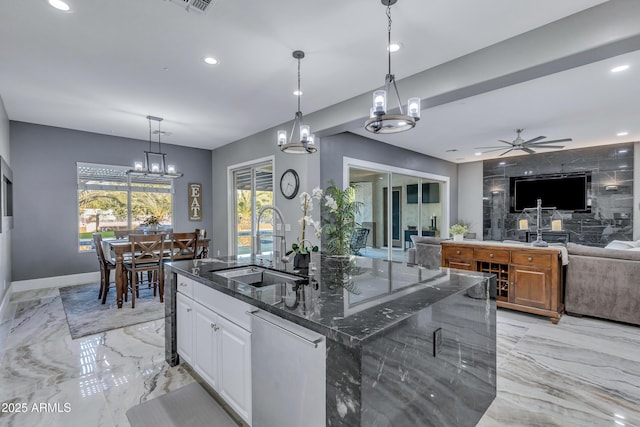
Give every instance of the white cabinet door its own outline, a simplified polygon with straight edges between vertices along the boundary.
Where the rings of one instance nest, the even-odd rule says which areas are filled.
[[[195,336],[195,340],[194,344],[195,352],[193,367],[214,389],[218,390],[219,386],[218,382],[219,376],[219,338],[220,334],[218,321],[219,317],[212,311],[199,304],[195,303],[195,318],[194,322]]]
[[[218,391],[225,400],[247,423],[251,426],[251,401],[252,397],[251,382],[251,333],[224,318],[219,315],[218,320],[221,327],[220,331],[220,358]],[[269,369],[267,364],[264,369]]]
[[[177,292],[176,301],[176,306],[177,350],[180,358],[191,365],[193,360],[193,308],[194,302],[188,298]]]

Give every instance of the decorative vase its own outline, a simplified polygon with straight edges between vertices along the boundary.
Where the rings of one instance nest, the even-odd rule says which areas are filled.
[[[293,263],[294,269],[303,270],[307,270],[309,265],[310,259],[310,254],[308,253],[304,254],[298,253],[295,254]]]
[[[462,242],[464,236],[461,234],[455,234],[457,235],[453,235],[453,241],[456,242]]]

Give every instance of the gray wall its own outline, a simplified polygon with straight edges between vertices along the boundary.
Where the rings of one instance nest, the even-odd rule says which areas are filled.
[[[328,180],[332,180],[339,185],[343,182],[343,157],[347,157],[413,170],[450,177],[450,221],[456,221],[458,214],[458,201],[456,196],[458,192],[458,168],[456,164],[412,151],[404,149],[350,133],[343,133],[336,135],[322,138],[320,169],[320,182],[323,188],[327,186]]]
[[[148,150],[148,141],[144,141],[12,121],[10,122],[12,163],[14,182],[14,227],[11,244],[12,260],[12,280],[16,281],[98,271],[95,252],[79,253],[77,240],[78,226],[76,162],[85,162],[118,165],[132,165],[134,159],[142,159],[144,150]],[[211,158],[209,150],[205,150],[164,144],[163,150],[184,176],[176,180],[174,199],[174,230],[185,231],[197,228],[212,230],[211,214],[212,201],[210,188],[211,178]],[[188,218],[188,185],[191,181],[203,184],[203,222],[190,222]]]
[[[0,236],[0,308],[2,305],[2,301],[11,282],[11,255],[10,246],[12,231],[3,227]],[[11,167],[10,150],[10,128],[9,121],[1,96],[0,99],[0,155]]]
[[[469,225],[469,232],[476,232],[476,239],[483,239],[483,214],[482,210],[483,196],[483,161],[467,163],[458,165],[459,172],[458,176],[459,180],[458,203],[458,218],[455,222],[463,222]]]

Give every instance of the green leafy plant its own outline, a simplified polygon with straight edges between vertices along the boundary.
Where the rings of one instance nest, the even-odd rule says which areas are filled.
[[[356,222],[356,216],[361,209],[362,203],[355,201],[356,187],[351,185],[344,189],[338,188],[331,180],[325,191],[322,220],[323,249],[326,254],[333,255],[346,255],[350,254],[351,248],[351,240],[354,230],[358,225]]]
[[[449,233],[452,235],[463,235],[468,232],[468,228],[466,225],[462,224],[453,224],[449,229]]]

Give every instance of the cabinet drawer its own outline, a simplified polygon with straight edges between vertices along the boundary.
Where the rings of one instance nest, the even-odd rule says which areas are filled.
[[[543,253],[521,252],[513,252],[512,255],[512,263],[522,265],[529,265],[537,267],[550,268],[552,264],[553,255],[550,253]]]
[[[193,298],[193,289],[195,281],[179,274],[177,276],[177,292],[178,292],[190,298]]]
[[[251,330],[251,324],[250,319],[246,312],[253,308],[248,304],[235,298],[196,282],[193,290],[194,300],[250,332]]]
[[[489,249],[485,249],[475,248],[475,259],[479,261],[498,263],[502,263],[505,264],[509,263],[509,251],[503,250]]]
[[[443,255],[444,259],[453,258],[460,258],[473,259],[474,253],[474,249],[469,247],[447,247],[449,246],[443,248]]]

